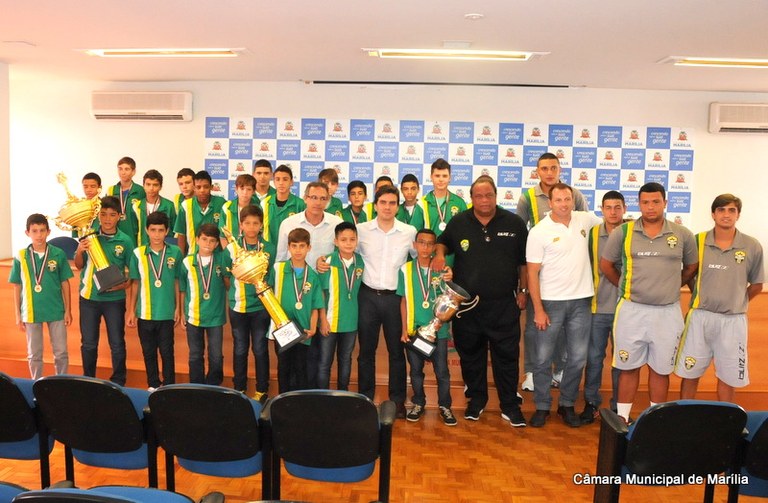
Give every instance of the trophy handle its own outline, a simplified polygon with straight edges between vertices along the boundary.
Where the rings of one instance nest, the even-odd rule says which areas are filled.
[[[456,312],[455,317],[456,318],[460,318],[462,313],[464,313],[476,307],[479,302],[480,298],[478,294],[475,298],[468,302],[465,302],[460,305],[469,306]]]

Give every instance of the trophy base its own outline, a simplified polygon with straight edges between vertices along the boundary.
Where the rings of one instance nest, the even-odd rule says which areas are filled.
[[[425,358],[430,359],[432,356],[436,348],[436,342],[430,341],[417,333],[416,335],[412,336],[406,344],[407,348],[419,354]]]
[[[99,293],[103,293],[110,289],[127,281],[127,279],[116,265],[109,265],[109,266],[94,273],[94,281]]]
[[[273,331],[272,334],[277,344],[277,349],[278,353],[281,353],[293,346],[307,339],[307,334],[293,321],[289,321],[289,322]]]

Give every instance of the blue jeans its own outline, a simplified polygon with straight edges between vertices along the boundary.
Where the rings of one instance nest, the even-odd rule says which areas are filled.
[[[529,299],[526,306],[526,322],[524,330],[524,373],[532,372],[535,364],[536,356],[536,343],[538,330],[535,326],[533,304]],[[554,372],[562,371],[565,367],[567,360],[567,355],[564,331],[560,332],[555,349],[554,366]]]
[[[448,339],[436,339],[436,347],[430,359],[434,370],[437,382],[438,396],[438,405],[442,407],[450,408],[452,404],[452,400],[450,390],[450,377],[447,359],[447,353]],[[406,351],[410,367],[410,373],[411,385],[414,393],[412,399],[412,403],[424,407],[426,404],[426,398],[424,388],[424,373],[425,359],[421,354],[411,350]]]
[[[313,344],[319,345],[320,357],[318,371],[317,382],[318,388],[324,389],[328,389],[330,385],[330,376],[335,352],[338,360],[337,367],[337,389],[342,390],[348,390],[351,372],[352,354],[354,349],[357,336],[357,331],[350,332],[331,332],[325,337],[319,334],[315,334]]]
[[[223,326],[207,327],[202,327],[187,323],[186,327],[189,350],[189,377],[191,383],[219,385],[223,382],[223,363],[222,342]],[[206,377],[204,366],[205,340],[206,332],[208,339],[208,373]]]
[[[256,369],[256,391],[264,393],[268,390],[270,374],[270,361],[267,334],[270,318],[266,309],[247,313],[241,313],[230,310],[229,312],[233,338],[233,369],[234,373],[233,382],[234,390],[247,391],[247,381],[249,348],[254,354]]]
[[[543,300],[543,306],[550,320],[550,326],[536,335],[536,361],[533,372],[534,382],[534,400],[537,410],[550,410],[552,399],[550,387],[552,376],[552,360],[555,354],[558,336],[564,327],[568,357],[560,387],[559,406],[573,406],[577,398],[582,372],[586,362],[590,336],[591,322],[590,297],[576,300],[554,301]]]
[[[101,317],[104,317],[111,354],[112,366],[112,374],[109,380],[124,387],[126,380],[125,314],[125,299],[110,301],[94,301],[80,297],[79,302],[80,314],[81,352],[84,375],[92,377],[96,376]]]
[[[174,336],[174,320],[150,320],[138,319],[137,323],[139,336],[147,375],[148,386],[156,388],[162,385],[175,384]],[[160,380],[158,366],[158,350],[162,360],[162,367],[163,381]]]
[[[614,317],[613,313],[609,314],[595,313],[592,317],[590,340],[585,371],[584,394],[586,401],[598,407],[603,401],[599,391],[602,380],[602,373],[608,340],[612,332]],[[612,381],[612,394],[610,402],[611,407],[614,411],[616,406],[619,370],[612,367],[611,373]]]

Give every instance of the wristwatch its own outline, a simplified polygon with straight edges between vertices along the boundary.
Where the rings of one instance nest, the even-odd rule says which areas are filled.
[[[527,295],[529,294],[529,289],[525,288],[520,288],[518,291],[518,293],[521,293]]]

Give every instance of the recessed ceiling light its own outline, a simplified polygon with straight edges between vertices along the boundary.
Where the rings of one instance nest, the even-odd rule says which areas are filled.
[[[127,58],[134,57],[194,57],[201,58],[224,57],[237,57],[239,53],[243,51],[243,48],[121,48],[119,49],[91,49],[85,50],[85,53],[92,56],[105,57]]]
[[[732,58],[690,57],[692,56],[670,56],[659,61],[659,63],[672,63],[676,66],[714,67],[723,68],[768,68],[768,59]]]
[[[371,57],[388,58],[415,59],[473,60],[496,61],[527,61],[535,57],[548,54],[547,52],[527,52],[517,51],[483,50],[441,49],[404,49],[382,48],[367,48],[363,50]]]

